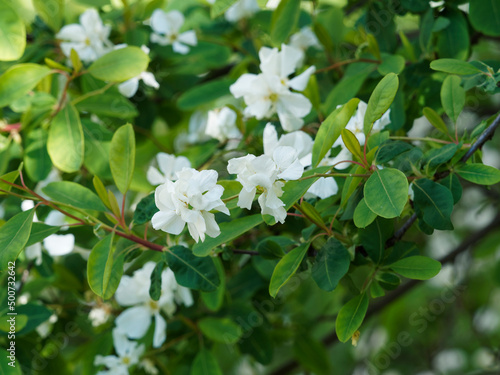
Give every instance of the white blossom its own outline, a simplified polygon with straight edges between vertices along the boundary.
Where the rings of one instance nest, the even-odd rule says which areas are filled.
[[[185,168],[177,174],[177,182],[168,181],[157,187],[155,193],[155,202],[160,211],[154,214],[151,221],[154,228],[176,235],[181,233],[187,223],[189,232],[196,242],[205,240],[205,234],[211,237],[216,237],[221,233],[213,213],[209,211],[216,210],[229,215],[229,211],[220,198],[225,188],[217,184],[218,173],[214,170],[207,170],[199,171],[189,168]]]
[[[104,25],[98,13],[95,9],[89,9],[80,15],[79,24],[70,24],[65,26],[56,34],[56,38],[62,40],[60,45],[62,51],[65,56],[70,57],[71,50],[74,49],[78,54],[80,59],[84,62],[91,62],[111,51],[113,47],[112,43],[108,39],[111,30],[110,26]]]
[[[220,142],[224,142],[229,139],[241,139],[242,135],[236,124],[237,116],[234,111],[227,107],[222,107],[224,108],[209,111],[208,116],[207,125],[205,130],[206,134],[220,141]]]
[[[149,183],[154,186],[165,183],[167,181],[173,181],[177,179],[176,172],[180,171],[184,168],[191,168],[191,163],[187,158],[183,156],[177,156],[161,152],[156,155],[156,159],[158,167],[150,166],[147,172],[147,178]]]
[[[225,12],[225,16],[226,20],[233,23],[245,18],[250,18],[254,14],[261,10],[256,0],[238,0]]]
[[[153,13],[150,20],[150,25],[153,30],[151,37],[151,41],[159,44],[163,46],[168,45],[172,45],[173,51],[182,54],[186,54],[190,51],[190,46],[197,46],[197,38],[194,30],[191,30],[180,33],[180,30],[185,21],[182,13],[176,10],[171,11],[167,13],[160,9],[156,9]]]
[[[237,98],[243,97],[246,107],[243,113],[248,117],[255,117],[259,119],[268,118],[277,113],[282,127],[287,131],[298,130],[303,124],[302,118],[308,114],[312,107],[311,103],[304,95],[289,91],[293,89],[302,92],[306,87],[309,79],[316,69],[313,65],[301,74],[289,80],[289,76],[294,73],[301,59],[301,50],[283,44],[281,52],[276,48],[271,49],[266,47],[261,48],[259,52],[261,74],[256,75],[248,73],[241,76],[230,88],[231,93]]]
[[[124,334],[115,329],[113,332],[113,339],[116,355],[110,355],[106,356],[98,355],[95,357],[94,366],[105,365],[108,370],[100,371],[96,375],[128,375],[129,373],[128,369],[133,366],[139,363],[139,359],[143,355],[145,348],[144,344],[138,345],[137,342],[128,340]]]
[[[110,313],[111,311],[111,306],[107,304],[102,304],[104,305],[93,307],[89,313],[89,319],[94,327],[96,327],[106,323],[111,315]]]
[[[151,282],[150,278],[155,266],[155,262],[147,262],[142,268],[134,272],[133,276],[124,275],[121,280],[115,294],[115,298],[118,304],[125,307],[129,307],[118,316],[115,322],[117,331],[132,339],[138,339],[143,337],[149,328],[154,316],[155,324],[153,343],[153,347],[157,348],[161,346],[166,338],[166,331],[167,323],[159,311],[164,311],[169,317],[175,312],[177,305],[182,303],[187,306],[192,305],[193,301],[190,290],[177,284],[173,272],[169,269],[162,271],[161,295],[159,300],[155,301],[151,299],[148,292],[150,287]]]
[[[211,138],[206,133],[206,129],[208,117],[208,112],[202,111],[195,111],[191,116],[189,120],[188,128],[188,132],[180,133],[176,138],[174,142],[175,150],[178,152],[185,150],[189,145],[201,143],[209,140]]]
[[[323,48],[315,34],[311,28],[306,26],[302,28],[301,27],[300,31],[292,35],[290,39],[289,45],[296,48],[297,50],[301,51],[301,58],[299,61],[299,66],[302,66],[305,58],[305,53],[309,47],[313,47],[317,49],[321,49]]]

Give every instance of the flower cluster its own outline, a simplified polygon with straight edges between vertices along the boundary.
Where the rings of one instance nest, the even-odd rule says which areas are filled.
[[[189,46],[197,46],[197,38],[195,32],[191,30],[180,33],[180,30],[185,21],[182,13],[175,10],[166,13],[160,9],[156,9],[153,13],[150,20],[150,25],[153,30],[153,34],[151,36],[151,41],[163,46],[172,45],[173,51],[182,54],[187,54],[190,50]]]

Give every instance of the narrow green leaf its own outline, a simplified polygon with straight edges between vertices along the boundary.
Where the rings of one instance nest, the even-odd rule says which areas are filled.
[[[82,63],[78,54],[74,49],[71,49],[70,54],[70,59],[72,63],[74,71],[77,72],[79,72],[83,67],[83,63]]]
[[[376,86],[370,97],[364,119],[364,123],[363,130],[366,135],[370,133],[373,123],[377,120],[381,118],[383,114],[387,111],[394,100],[399,86],[399,80],[397,75],[393,73],[389,73]]]
[[[140,225],[150,221],[154,214],[159,211],[159,210],[155,203],[155,194],[151,192],[151,194],[143,198],[137,205],[136,209],[134,213],[134,222]]]
[[[222,375],[222,372],[218,364],[216,359],[211,352],[204,348],[199,351],[194,360],[191,369],[190,375]]]
[[[318,257],[312,268],[311,273],[314,280],[321,289],[328,291],[332,291],[337,287],[338,283],[347,272],[350,265],[350,256],[347,250],[339,241],[334,238],[330,238],[325,245],[322,246]]]
[[[354,212],[353,220],[356,227],[361,228],[365,228],[373,222],[377,216],[375,213],[370,210],[366,204],[364,197],[358,204]]]
[[[382,164],[392,160],[399,155],[412,149],[414,147],[408,143],[405,142],[388,140],[381,145],[377,151],[376,160],[378,164]]]
[[[157,263],[151,274],[150,279],[150,283],[149,294],[152,300],[157,301],[159,300],[161,296],[162,278],[162,274],[166,263],[162,260]]]
[[[126,124],[118,129],[113,136],[110,148],[110,166],[113,178],[119,191],[124,194],[126,193],[131,183],[135,164],[135,136],[132,124]]]
[[[0,227],[0,271],[5,271],[8,267],[10,262],[15,262],[19,254],[25,247],[30,235],[35,209],[31,209],[19,213],[7,221],[4,225]]]
[[[188,288],[210,292],[215,291],[220,284],[218,273],[211,257],[197,257],[189,250],[182,246],[175,246],[166,251],[167,263],[174,273],[176,279],[179,284]]]
[[[117,49],[106,54],[98,59],[88,68],[88,72],[94,77],[101,80],[111,82],[121,82],[136,77],[146,70],[149,62],[149,57],[141,48],[134,46],[128,46],[128,47]]]
[[[75,207],[92,210],[105,211],[106,208],[101,201],[98,196],[89,189],[77,183],[68,181],[57,181],[47,184],[42,190],[46,195],[55,200],[62,203],[68,204]]]
[[[0,0],[0,60],[5,61],[12,61],[20,59],[24,52],[26,45],[26,30],[24,22],[13,7],[15,5],[5,0]],[[0,105],[1,108],[4,105]]]
[[[14,183],[19,176],[20,173],[17,169],[16,171],[12,171],[7,173],[2,176],[0,176],[0,180],[8,181],[9,182]],[[11,191],[12,187],[12,186],[4,182],[0,182],[0,189],[7,191]],[[0,192],[0,196],[5,194],[7,193]]]
[[[386,218],[392,218],[400,216],[405,205],[408,199],[408,182],[406,177],[401,171],[391,168],[385,168],[381,170],[376,169],[367,181],[364,187],[364,196],[365,202],[370,210],[379,216]]]
[[[336,334],[340,342],[347,342],[361,325],[363,321],[367,311],[369,303],[369,299],[365,292],[355,297],[345,304],[339,312],[336,321]]]
[[[303,243],[303,244],[292,250],[288,253],[280,260],[276,266],[272,275],[269,287],[269,291],[270,295],[274,298],[277,294],[283,285],[294,275],[303,259],[309,247],[309,243]]]
[[[6,106],[21,98],[35,87],[43,78],[52,73],[52,71],[47,67],[32,63],[27,63],[25,64],[21,64],[15,65],[8,69],[4,74],[0,76],[0,107]],[[2,14],[1,9],[0,14]]]
[[[440,93],[442,105],[446,113],[451,120],[456,123],[457,119],[465,104],[465,91],[460,85],[462,80],[457,76],[452,75],[447,77],[444,81]]]
[[[464,75],[470,75],[475,74],[482,73],[482,71],[473,65],[467,62],[455,59],[450,59],[444,58],[446,59],[440,59],[432,61],[430,64],[431,69],[438,71],[440,71],[451,74]]]
[[[203,334],[211,340],[225,344],[233,344],[238,342],[241,337],[243,333],[241,327],[232,321],[228,318],[218,318],[206,317],[208,318],[201,319],[198,323],[198,325]]]
[[[423,114],[427,119],[436,129],[445,134],[448,134],[448,130],[446,125],[442,119],[433,109],[429,107],[425,107],[423,110]]]
[[[410,279],[425,280],[429,279],[435,276],[440,272],[441,268],[441,263],[431,258],[423,256],[411,256],[402,259],[390,265],[391,269],[401,275]]]
[[[63,172],[70,173],[78,171],[83,163],[84,155],[84,138],[83,131],[78,111],[68,102],[53,119],[49,131],[47,146],[48,153],[54,165]]]
[[[363,155],[361,151],[361,147],[359,142],[355,135],[349,130],[347,129],[342,129],[341,133],[342,139],[345,145],[350,152],[355,156],[358,161],[362,161],[364,160]]]
[[[102,202],[107,208],[111,209],[111,204],[110,206],[109,198],[104,185],[98,176],[94,176],[93,180],[93,184],[96,191],[99,197]]]
[[[295,28],[299,20],[300,8],[300,0],[282,0],[272,15],[270,33],[272,41],[278,45],[284,42]]]
[[[412,187],[414,194],[414,205],[416,213],[422,216],[425,223],[435,229],[444,230],[449,230],[453,229],[450,217],[453,210],[453,205],[454,201],[451,191],[442,185],[428,179],[420,179],[413,182]]]
[[[429,168],[434,168],[438,166],[443,163],[445,163],[452,159],[458,149],[458,145],[453,143],[448,144],[436,149],[432,149],[424,154],[424,162],[427,163]]]
[[[500,171],[496,168],[478,163],[470,163],[453,168],[457,174],[464,179],[471,182],[482,185],[492,185],[500,182]]]

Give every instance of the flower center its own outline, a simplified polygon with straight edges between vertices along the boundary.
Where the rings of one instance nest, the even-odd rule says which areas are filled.
[[[269,95],[269,100],[273,102],[276,102],[278,99],[278,94],[274,93],[273,93]]]
[[[122,362],[126,365],[128,366],[129,365],[131,361],[129,357],[126,356],[122,358]]]
[[[85,41],[85,45],[90,46],[91,44],[91,42],[89,38],[86,38]]]
[[[159,308],[158,302],[153,300],[150,300],[149,302],[149,306],[153,311],[157,311]]]

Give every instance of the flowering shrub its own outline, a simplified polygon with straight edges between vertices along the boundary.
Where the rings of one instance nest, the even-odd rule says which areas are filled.
[[[2,374],[244,374],[341,373],[372,374],[432,370],[438,373],[460,373],[480,369],[498,370],[492,348],[481,343],[498,336],[498,305],[482,293],[468,293],[464,285],[485,290],[483,275],[498,275],[499,191],[500,173],[494,133],[500,122],[498,111],[500,14],[495,0],[449,0],[438,2],[399,0],[359,1],[151,0],[0,0],[0,269],[2,281],[0,338]],[[444,328],[447,319],[438,316],[465,294],[462,303],[464,327],[456,337]],[[434,330],[417,350],[405,350],[433,321]],[[463,252],[478,243],[483,247],[480,259],[461,257]],[[406,297],[403,307],[392,303],[418,285],[421,293]],[[420,310],[438,292],[424,315]],[[470,336],[473,329],[488,339]],[[467,360],[471,349],[480,354]],[[424,362],[417,353],[431,356]]]

